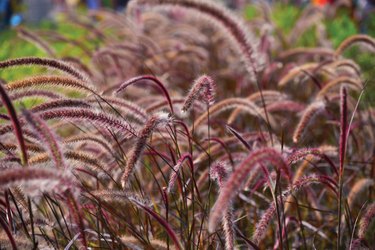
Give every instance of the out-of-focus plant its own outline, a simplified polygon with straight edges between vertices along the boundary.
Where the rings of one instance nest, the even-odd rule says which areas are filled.
[[[307,248],[312,245],[319,249],[372,247],[374,204],[374,109],[365,102],[369,81],[360,64],[348,56],[373,55],[375,38],[364,35],[352,35],[332,46],[325,24],[325,16],[315,7],[309,6],[300,13],[293,7],[288,13],[290,28],[277,24],[272,7],[264,3],[253,7],[259,12],[248,22],[215,2],[206,0],[133,0],[124,14],[102,10],[68,18],[64,27],[80,27],[69,35],[56,30],[18,29],[17,34],[44,53],[0,60],[1,85],[0,140],[0,247],[12,249],[50,248],[147,249],[265,249]],[[24,72],[22,68],[32,68],[34,72]]]

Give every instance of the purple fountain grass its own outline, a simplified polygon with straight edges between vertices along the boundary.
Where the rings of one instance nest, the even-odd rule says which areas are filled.
[[[290,177],[290,173],[284,160],[282,156],[279,152],[274,149],[270,148],[263,148],[252,152],[240,165],[236,167],[234,172],[232,173],[219,195],[211,212],[209,220],[209,225],[208,227],[210,232],[214,232],[217,224],[234,197],[242,186],[251,169],[253,169],[256,165],[264,163],[270,163],[280,170],[284,171],[286,175]]]
[[[336,53],[330,48],[319,47],[315,48],[300,47],[298,48],[292,48],[288,50],[282,51],[278,56],[279,59],[281,60],[285,60],[290,58],[291,57],[300,56],[304,56],[308,55],[315,56],[317,55],[322,56],[329,58],[330,58],[334,57],[334,53]]]
[[[161,5],[176,5],[190,9],[196,12],[198,16],[206,16],[207,20],[215,25],[224,34],[226,34],[226,38],[231,42],[233,48],[237,50],[243,62],[251,80],[256,83],[257,88],[260,92],[268,130],[272,141],[273,139],[271,130],[272,126],[270,123],[268,114],[262,92],[262,87],[258,79],[258,73],[263,66],[264,59],[257,49],[258,42],[248,30],[244,22],[235,15],[219,4],[203,0],[187,0],[181,1],[173,0],[151,1],[138,0],[133,2],[134,5],[141,3]],[[133,8],[129,8],[131,12]]]
[[[70,38],[59,32],[48,32],[20,29],[18,33],[55,57],[53,49],[56,45],[66,45],[61,59],[28,57],[0,62],[0,70],[6,73],[0,83],[9,100],[0,103],[0,223],[0,245],[9,248],[78,248],[119,249],[123,248],[200,249],[215,248],[232,249],[307,248],[311,242],[318,249],[336,248],[336,236],[339,248],[372,248],[373,210],[370,206],[365,214],[366,203],[374,198],[374,108],[360,101],[367,87],[362,78],[368,73],[363,60],[355,62],[350,47],[360,45],[358,52],[368,53],[367,48],[374,48],[374,38],[361,35],[348,38],[335,51],[324,34],[318,34],[315,42],[322,47],[287,49],[297,46],[288,42],[296,39],[311,25],[305,20],[318,20],[316,33],[324,29],[326,17],[308,7],[299,20],[292,39],[272,21],[273,7],[261,3],[262,12],[250,20],[244,20],[213,0],[133,0],[124,13],[101,11],[66,18],[69,27],[79,26],[84,37]],[[22,136],[28,167],[22,168],[22,150],[18,135]],[[22,117],[5,109],[11,105],[15,111],[27,109]],[[307,83],[295,91],[293,84]],[[173,116],[157,113],[161,111],[171,112]],[[26,66],[41,70],[21,70]],[[14,115],[18,121],[18,131],[14,124]],[[279,85],[288,85],[278,91]],[[336,114],[340,107],[341,117]]]
[[[262,96],[263,94],[264,101],[267,103],[271,103],[275,101],[279,101],[288,99],[288,95],[287,95],[284,93],[278,91],[272,90],[264,90],[263,92],[262,90],[262,95],[259,91],[252,94],[247,97],[250,100],[256,102],[261,102]]]
[[[33,112],[33,113],[37,113],[50,110],[52,109],[65,108],[70,108],[68,107],[77,108],[91,108],[91,105],[89,104],[85,101],[74,99],[58,99],[60,100],[55,100],[43,103],[33,107],[29,110]]]
[[[126,165],[125,170],[121,178],[121,183],[124,189],[128,181],[136,166],[146,146],[147,141],[150,136],[159,126],[167,124],[171,122],[171,116],[166,113],[159,113],[152,116],[138,134],[138,139],[130,155]]]
[[[344,40],[335,51],[335,56],[337,57],[341,55],[346,49],[353,45],[357,43],[363,43],[371,47],[371,49],[375,51],[375,39],[367,35],[363,34],[359,34],[348,37]]]
[[[288,100],[284,100],[282,101],[277,101],[268,105],[267,106],[267,110],[270,112],[280,112],[284,111],[293,112],[300,112],[302,111],[306,108],[304,104],[297,102]]]
[[[182,250],[183,248],[178,238],[176,233],[168,222],[150,208],[146,200],[146,204],[143,199],[136,195],[122,191],[100,191],[92,193],[94,196],[101,200],[112,202],[121,202],[128,201],[134,204],[138,207],[144,211],[157,221],[158,223],[164,227],[167,233],[174,243],[176,248]]]
[[[165,221],[162,217],[147,206],[146,206],[137,200],[131,200],[131,201],[143,210],[157,221],[160,225],[164,227],[168,235],[172,240],[174,242],[175,246],[178,250],[180,250],[184,249],[181,244],[178,238],[176,233],[167,221]]]
[[[85,73],[85,74],[89,76],[90,80],[91,79],[94,77],[94,73],[91,71],[89,67],[84,64],[81,60],[81,59],[74,57],[70,56],[66,56],[62,58],[62,60],[78,68],[80,72],[81,71]]]
[[[90,50],[84,43],[74,39],[70,38],[51,30],[47,30],[49,31],[41,32],[37,32],[37,34],[35,35],[45,37],[50,41],[57,42],[64,42],[73,46],[74,47],[80,48],[86,55],[91,57],[92,54]],[[66,58],[63,59],[66,60]]]
[[[148,112],[138,105],[133,102],[124,100],[123,99],[107,96],[103,97],[108,103],[111,107],[109,108],[113,109],[117,109],[118,108],[120,113],[124,115],[128,115],[131,116],[141,123],[145,123],[147,121],[148,115],[149,117]],[[92,99],[94,100],[88,100],[89,103],[97,103],[101,105],[103,105],[97,100]]]
[[[252,240],[254,243],[258,245],[263,238],[264,238],[267,231],[269,225],[275,214],[276,210],[276,208],[275,203],[272,203],[271,205],[262,216],[260,220],[257,224],[255,228],[256,228],[254,234],[253,232]]]
[[[345,87],[342,87],[340,93],[341,100],[340,101],[340,134],[339,151],[340,171],[340,176],[342,176],[344,171],[344,164],[346,151],[347,131],[348,114],[347,101],[347,91]]]
[[[89,141],[95,143],[101,147],[105,150],[110,153],[112,152],[112,147],[105,139],[95,135],[80,134],[78,135],[73,136],[66,138],[63,142],[64,144],[81,143]]]
[[[153,239],[150,240],[149,244],[146,246],[139,241],[140,240],[132,236],[121,236],[121,242],[127,247],[131,249],[140,249],[151,247],[151,249],[162,250],[168,250],[168,247],[165,242],[159,240]]]
[[[369,178],[363,178],[356,182],[352,189],[349,193],[347,197],[347,204],[349,211],[354,211],[355,207],[356,200],[360,198],[360,194],[365,190],[369,188],[374,185],[374,180],[373,180]],[[363,203],[355,219],[353,228],[352,229],[349,246],[349,250],[363,249],[359,246],[363,243],[367,243],[365,239],[361,237],[355,240],[354,239],[357,223],[360,219],[362,215],[362,210],[366,207],[367,203],[367,202]],[[345,219],[346,213],[341,216],[343,217],[342,221],[346,220]],[[342,222],[343,224],[345,226],[344,222]]]
[[[375,185],[375,180],[374,180],[370,178],[365,178],[358,180],[352,187],[347,197],[347,199],[348,205],[350,209],[353,209],[356,200],[360,198],[360,194],[370,187]]]
[[[355,73],[354,77],[356,77],[360,78],[362,74],[361,71],[360,67],[357,63],[352,60],[346,59],[342,59],[340,60],[336,60],[331,63],[332,64],[327,65],[335,70],[346,67],[347,68],[351,69]]]
[[[62,98],[62,95],[55,93],[51,91],[41,90],[27,90],[25,91],[18,91],[9,95],[10,99],[13,101],[14,101],[25,98],[35,98],[52,99],[58,99]]]
[[[44,40],[39,36],[33,32],[24,28],[20,27],[17,27],[17,34],[22,38],[38,47],[43,50],[51,57],[55,57],[56,53],[52,47]]]
[[[172,102],[169,94],[168,91],[162,83],[156,77],[149,75],[143,75],[145,76],[141,76],[135,77],[121,84],[120,85],[115,92],[117,94],[121,92],[131,85],[141,81],[146,80],[150,81],[156,84],[157,88],[161,91],[167,100],[169,104],[171,113],[173,114],[174,112]]]
[[[5,89],[4,88],[2,83],[0,83],[0,94],[2,102],[6,108],[12,122],[12,126],[14,130],[17,139],[20,147],[21,157],[21,161],[22,165],[27,165],[27,161],[28,157],[24,139],[22,128],[12,103]]]
[[[230,171],[228,170],[230,169],[225,162],[221,161],[217,161],[212,164],[210,171],[210,176],[212,179],[217,181],[219,188],[223,188],[225,186],[225,182],[227,181],[229,174]]]
[[[303,148],[295,151],[291,154],[288,156],[287,161],[288,165],[291,165],[299,161],[309,155],[320,156],[324,153],[318,148]]]
[[[57,168],[65,168],[64,157],[61,149],[59,145],[59,142],[55,134],[41,118],[37,115],[30,112],[26,110],[23,110],[23,116],[24,116],[26,120],[33,129],[43,144],[44,144],[55,164]]]
[[[0,69],[3,68],[15,67],[22,66],[32,66],[37,65],[44,66],[49,68],[58,70],[66,73],[80,80],[85,81],[89,78],[84,74],[73,67],[69,64],[65,62],[60,60],[47,58],[31,57],[25,57],[23,58],[11,59],[3,61],[0,62]]]
[[[13,144],[2,143],[0,151],[1,150],[6,152],[9,151],[7,152],[12,151],[16,151],[18,147],[17,145]]]
[[[198,98],[202,98],[202,99],[206,104],[208,106],[212,105],[214,102],[215,96],[216,86],[212,78],[206,75],[202,75],[194,81],[193,85],[187,96],[183,105],[181,109],[184,112],[188,111],[192,105],[194,101]]]
[[[75,188],[77,184],[71,178],[71,176],[59,170],[53,169],[38,168],[28,167],[29,168],[24,168],[6,169],[1,171],[0,176],[0,185],[1,189],[5,189],[11,187],[32,183],[38,188],[40,188],[45,191],[52,191],[50,184],[55,183],[56,190],[63,187],[68,188]],[[60,184],[61,186],[57,188]]]
[[[161,101],[154,102],[146,108],[146,111],[149,113],[154,113],[155,111],[159,111],[163,109],[164,109],[164,107],[169,105],[168,101],[166,100],[159,100]],[[195,110],[200,113],[200,112],[204,112],[207,108],[206,106],[199,102],[195,102],[192,104],[194,109]],[[177,105],[175,104],[182,105],[185,101],[185,99],[183,98],[172,98],[172,104]],[[183,115],[185,114],[180,114]]]
[[[86,249],[88,248],[86,236],[85,231],[85,226],[83,220],[83,215],[82,206],[78,203],[77,203],[76,199],[72,193],[68,190],[65,194],[66,198],[66,203],[72,217],[74,221],[77,225],[79,232],[79,236],[80,242],[83,248]]]
[[[302,221],[300,224],[299,221],[294,217],[288,217],[285,219],[285,223],[282,232],[283,241],[287,236],[287,234],[288,226],[293,223],[293,224],[297,225],[295,226],[301,225]],[[281,247],[280,242],[281,244],[280,238],[279,240],[278,238],[273,247],[274,250],[282,248]]]
[[[71,88],[75,89],[80,92],[91,94],[95,94],[95,89],[91,86],[88,85],[84,82],[80,80],[75,79],[71,77],[59,76],[36,76],[38,77],[33,77],[21,80],[10,82],[6,85],[8,91],[20,90],[27,88],[42,87],[49,86],[58,87],[58,86]]]
[[[19,119],[20,126],[22,127],[23,136],[25,137],[27,136],[31,138],[37,138],[37,136],[30,130],[24,127],[25,123],[23,119]],[[9,125],[9,124],[0,127],[0,135],[4,135],[6,134],[14,131],[14,129],[13,125]]]
[[[125,53],[122,53],[113,49],[109,48],[105,48],[98,51],[93,55],[93,61],[97,62],[98,66],[104,62],[109,63],[105,61],[106,56],[107,56],[112,59],[113,63],[113,68],[115,72],[114,76],[119,79],[124,79],[125,75],[122,69],[123,68],[120,64],[120,60],[128,61],[135,60],[132,56]],[[104,69],[102,74],[107,75],[106,71]]]
[[[181,1],[172,0],[152,1],[144,1],[141,0],[133,2],[134,5],[143,3],[161,5],[176,5],[195,10],[202,15],[209,17],[208,20],[215,24],[219,28],[228,35],[227,38],[231,41],[233,46],[240,54],[245,64],[246,69],[252,79],[255,79],[261,66],[260,58],[257,53],[256,45],[258,41],[250,33],[241,19],[237,18],[237,16],[221,6],[208,1],[187,0]]]
[[[282,69],[283,64],[280,62],[273,62],[271,61],[266,64],[265,68],[262,73],[261,80],[261,84],[262,86],[266,86],[271,83],[273,78],[280,69]],[[270,91],[265,89],[264,92],[264,93],[267,91]]]
[[[210,117],[217,115],[229,109],[238,108],[245,111],[254,116],[258,117],[263,120],[266,121],[266,117],[262,111],[257,105],[250,101],[244,98],[227,98],[217,103],[211,107],[209,111],[206,112],[200,116],[196,119],[193,126],[194,128],[198,128],[203,122],[207,120],[208,115],[210,115]],[[274,120],[270,118],[270,123],[275,124]]]
[[[224,150],[226,154],[221,157],[225,157],[225,159],[224,160],[220,159],[217,160],[228,161],[231,163],[233,169],[234,165],[234,161],[232,155],[228,146],[221,138],[215,137],[210,137],[210,138],[206,140],[215,143],[217,144],[215,145],[220,145],[223,150],[224,148]],[[213,144],[209,144],[210,150],[212,145]]]
[[[251,151],[251,147],[247,141],[241,136],[239,132],[236,131],[236,130],[229,126],[226,126],[227,129],[242,143],[245,147],[247,149],[250,151]]]
[[[4,114],[0,114],[0,118],[4,120],[8,120],[9,122],[10,118],[9,116]],[[1,104],[1,106],[2,106],[2,105]]]
[[[27,150],[31,152],[37,153],[44,152],[44,149],[41,147],[37,145],[29,143],[25,143]],[[18,146],[14,144],[9,144],[3,143],[0,150],[4,151],[8,153],[10,152],[8,151],[16,151],[18,147]]]
[[[323,111],[325,107],[325,103],[321,101],[315,101],[306,108],[295,130],[293,134],[293,141],[294,143],[298,143],[301,139],[310,123],[312,123],[314,119],[319,113]]]
[[[183,164],[187,159],[189,164],[189,165],[192,170],[193,170],[194,164],[193,166],[193,161],[190,153],[184,153],[186,154],[182,154],[176,165],[173,167],[168,184],[167,192],[170,193],[174,186],[176,180],[178,176],[178,173]]]
[[[89,195],[93,195],[96,199],[101,200],[107,202],[132,202],[137,201],[142,204],[146,206],[150,206],[151,202],[148,200],[143,198],[139,195],[135,193],[123,191],[124,190],[97,190],[99,191],[94,191],[89,193]]]
[[[329,146],[322,146],[324,147],[316,148],[304,148],[296,150],[289,155],[287,159],[288,166],[294,164],[304,158],[310,155],[312,156],[316,156],[320,158],[325,160],[336,174],[338,175],[339,174],[338,170],[336,166],[330,159],[326,154],[325,151],[329,149]]]
[[[260,141],[261,141],[264,135],[260,135],[259,133],[252,133],[250,134],[245,134],[239,135],[249,142]],[[227,138],[221,140],[226,144],[231,148],[238,144],[240,142],[239,137],[235,136]],[[218,144],[219,145],[215,145],[211,146],[210,158],[211,157],[213,158],[219,156],[222,151],[222,145]],[[202,162],[208,158],[207,152],[203,152],[198,155],[199,156],[194,157],[194,164],[202,163]],[[259,132],[262,133],[266,133],[264,132]]]
[[[352,77],[344,76],[340,76],[326,83],[323,88],[319,91],[316,97],[318,98],[316,99],[323,99],[332,88],[337,87],[343,85],[355,90],[362,90],[362,81],[359,79],[354,78]]]
[[[110,129],[113,129],[124,132],[127,137],[134,135],[135,133],[133,129],[130,124],[129,124],[124,121],[100,111],[95,111],[87,109],[60,108],[55,109],[46,111],[39,113],[40,117],[46,120],[55,119],[59,119],[75,121],[90,121],[95,124],[106,127]]]
[[[226,250],[230,250],[234,249],[234,234],[233,215],[233,211],[232,205],[229,205],[226,212],[225,213],[222,222],[225,238],[225,248]],[[217,180],[218,185],[220,190],[225,186],[225,183],[228,177],[228,169],[227,165],[223,162],[216,162],[212,164],[210,171],[210,175],[212,179]]]
[[[351,242],[353,243],[350,246],[350,250],[369,250],[369,249],[368,245],[364,241],[360,239],[357,239]]]
[[[16,242],[8,226],[4,221],[3,218],[0,218],[0,222],[1,226],[5,232],[5,233],[7,236],[7,243],[6,241],[3,245],[0,239],[0,245],[4,246],[2,247],[7,247],[7,244],[10,244],[10,248],[14,249],[12,250],[18,250]]]
[[[308,29],[320,21],[321,21],[324,16],[324,15],[320,10],[320,9],[313,5],[310,5],[303,9],[303,10],[296,23],[293,27],[292,31],[288,37],[288,43],[293,44],[295,44],[296,40]]]
[[[369,228],[371,224],[374,220],[375,216],[375,203],[371,203],[367,208],[365,213],[361,219],[359,224],[358,233],[358,238],[361,239],[365,239],[366,237],[366,235],[369,230]]]
[[[336,191],[335,182],[328,176],[311,175],[302,177],[291,185],[287,190],[282,193],[282,195],[277,198],[277,203],[281,203],[282,199],[280,198],[284,196],[286,201],[290,195],[297,192],[302,188],[315,183],[320,183],[326,185],[330,188],[335,192]],[[253,234],[252,239],[255,244],[259,244],[261,240],[265,237],[267,230],[276,212],[276,206],[274,201],[270,206],[263,215],[260,220],[257,224],[255,230]]]
[[[102,171],[106,172],[107,167],[105,167],[106,165],[99,159],[98,159],[93,155],[87,153],[83,151],[78,151],[66,150],[63,155],[66,160],[71,160],[83,164],[87,167],[89,166],[91,170],[98,172]],[[44,164],[45,163],[49,161],[50,159],[49,155],[46,153],[39,153],[41,154],[37,154],[30,158],[30,165]]]
[[[342,87],[340,91],[340,130],[339,153],[339,188],[338,211],[338,228],[337,245],[337,249],[340,249],[341,243],[341,218],[342,211],[343,189],[343,184],[345,161],[347,137],[347,121],[348,114],[347,105],[347,91],[345,87]]]
[[[305,64],[299,65],[294,67],[278,81],[278,85],[279,87],[283,87],[289,82],[295,78],[296,76],[300,76],[305,71],[314,69],[319,65],[316,63],[307,63]]]
[[[341,72],[345,72],[348,74],[342,74],[345,75],[352,76],[355,78],[361,78],[363,74],[362,73],[360,63],[359,63],[352,59],[341,58],[337,58],[332,62],[331,62],[326,66],[337,71]]]

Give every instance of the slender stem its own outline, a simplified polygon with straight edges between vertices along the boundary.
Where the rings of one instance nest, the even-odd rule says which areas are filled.
[[[348,130],[347,127],[347,92],[345,87],[342,87],[340,93],[341,102],[340,107],[340,131],[339,154],[340,152],[339,158],[340,162],[339,177],[339,188],[338,211],[338,224],[337,245],[337,249],[339,250],[340,249],[341,241],[341,223],[343,192],[342,193],[343,187],[343,182],[344,166],[346,149],[347,135]]]
[[[211,150],[210,152],[211,144],[210,127],[210,112],[209,105],[207,105],[207,121],[208,143],[208,156],[209,170],[208,174],[209,173],[208,179],[209,183],[208,202],[208,208],[212,207],[210,205],[211,184],[212,184],[210,176],[211,170]]]
[[[301,231],[303,241],[304,245],[304,249],[307,250],[307,246],[306,239],[304,231],[304,227],[302,222],[302,218],[300,210],[300,205],[299,207],[298,199],[293,195],[291,196],[294,198],[296,205],[297,212],[298,216],[298,219]]]
[[[342,205],[342,193],[343,179],[341,174],[340,173],[339,180],[339,192],[338,209],[338,227],[337,244],[337,250],[341,249],[340,248],[340,247],[341,239],[340,241],[341,235],[341,223]]]
[[[7,225],[0,216],[0,224],[3,229],[4,229],[5,233],[6,233],[11,245],[13,250],[17,250],[17,247],[14,239],[11,232],[10,231]]]
[[[282,229],[280,213],[279,208],[277,196],[277,192],[280,178],[280,173],[281,172],[277,171],[277,181],[275,186],[275,190],[273,190],[274,193],[276,210],[278,222],[279,231],[280,245],[281,249],[283,249],[283,244]],[[280,192],[280,196],[282,195]]]

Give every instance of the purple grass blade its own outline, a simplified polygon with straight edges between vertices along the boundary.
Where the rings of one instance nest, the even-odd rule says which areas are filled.
[[[0,82],[0,91],[1,99],[6,108],[12,122],[12,123],[15,133],[17,139],[20,147],[22,165],[27,165],[27,160],[28,158],[24,139],[23,134],[19,120],[18,120],[16,112],[9,97],[2,84]]]
[[[115,92],[118,93],[124,90],[129,86],[143,80],[148,80],[154,82],[158,88],[164,95],[166,97],[169,104],[172,115],[174,112],[172,102],[169,94],[168,91],[162,83],[156,77],[149,75],[144,75],[142,76],[135,77],[123,83],[119,86]]]
[[[177,236],[177,235],[168,222],[164,219],[158,214],[151,209],[140,202],[134,199],[131,199],[131,201],[147,213],[157,221],[160,225],[164,227],[167,233],[172,240],[175,244],[176,248],[180,250],[184,249],[181,244]]]

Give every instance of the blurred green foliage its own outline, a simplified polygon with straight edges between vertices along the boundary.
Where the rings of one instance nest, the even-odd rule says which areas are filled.
[[[359,31],[356,25],[347,12],[339,12],[334,19],[329,19],[325,21],[325,25],[328,37],[332,43],[334,48],[337,48],[341,42],[350,36],[359,33]]]
[[[25,56],[45,56],[45,53],[38,48],[29,43],[25,42],[26,41],[20,39],[16,39],[16,32],[12,30],[9,30],[0,32],[0,60],[4,60],[12,58],[20,57]],[[0,78],[1,78],[7,81],[17,79],[17,76],[23,77],[21,76],[31,75],[40,72],[40,69],[33,67],[20,67],[17,71],[9,69],[5,69],[0,71]]]
[[[4,31],[0,31],[0,60],[4,60],[14,58],[30,56],[41,57],[47,57],[48,55],[42,50],[33,44],[17,37],[17,33],[15,30],[9,29]],[[64,37],[74,39],[84,43],[88,47],[92,49],[94,45],[89,42],[86,38],[88,34],[88,31],[64,20],[63,18],[59,18],[57,22],[45,21],[36,27],[27,27],[31,30],[38,30],[53,31],[63,35]],[[32,75],[43,72],[44,70],[38,67],[21,67],[16,70],[6,69],[0,71],[0,78],[9,81],[21,78],[25,76]],[[50,44],[56,52],[59,57],[70,56],[74,55],[79,58],[84,62],[88,62],[89,58],[85,56],[81,49],[66,43],[61,42],[57,43],[54,42]]]
[[[273,7],[272,17],[272,20],[276,26],[286,34],[289,35],[292,30],[301,12],[299,8],[294,5],[287,5],[279,3],[275,3]]]
[[[258,16],[258,12],[256,8],[252,5],[247,5],[245,8],[244,12],[244,16],[246,20],[251,20],[257,17]]]

